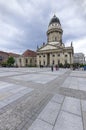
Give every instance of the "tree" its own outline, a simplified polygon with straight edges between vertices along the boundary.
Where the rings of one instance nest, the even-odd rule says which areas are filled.
[[[10,66],[10,67],[14,65],[15,59],[13,57],[9,57],[7,61],[7,65]]]

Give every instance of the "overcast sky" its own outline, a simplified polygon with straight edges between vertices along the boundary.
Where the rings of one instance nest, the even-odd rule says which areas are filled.
[[[71,44],[71,40],[73,42],[74,50],[74,52],[83,52],[86,56],[86,0],[0,0],[0,50],[3,51],[7,51],[11,52],[22,53],[27,49],[36,50],[37,46],[37,45],[41,46],[43,42],[47,42],[46,32],[48,28],[48,24],[55,13],[58,18],[59,18],[62,26],[63,32],[63,43],[67,46],[69,46]]]

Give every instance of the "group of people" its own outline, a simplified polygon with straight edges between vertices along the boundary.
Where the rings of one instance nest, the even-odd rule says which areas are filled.
[[[54,66],[52,64],[51,69],[52,72],[54,70]],[[58,65],[55,66],[56,72],[59,68]]]

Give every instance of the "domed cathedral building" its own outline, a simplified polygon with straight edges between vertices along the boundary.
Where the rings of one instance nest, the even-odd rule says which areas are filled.
[[[53,66],[62,64],[64,65],[67,64],[71,64],[69,65],[73,64],[73,55],[74,53],[72,43],[71,44],[69,47],[65,47],[64,43],[62,42],[62,38],[63,32],[59,18],[55,17],[57,16],[55,14],[52,19],[50,21],[47,32],[47,41],[46,45],[44,42],[42,46],[37,48],[37,66],[50,66],[55,65]]]

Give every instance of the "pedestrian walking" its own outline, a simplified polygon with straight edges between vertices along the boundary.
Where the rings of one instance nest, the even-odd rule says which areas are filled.
[[[53,64],[51,67],[51,71],[53,72]]]

